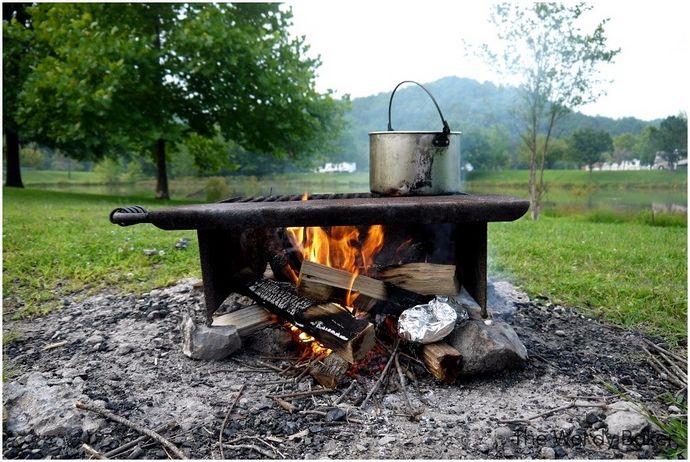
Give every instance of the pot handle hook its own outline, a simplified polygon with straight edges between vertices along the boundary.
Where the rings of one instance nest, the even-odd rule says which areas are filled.
[[[447,147],[450,143],[448,135],[450,134],[450,128],[441,111],[441,110],[434,97],[423,85],[415,81],[406,80],[399,83],[394,89],[390,97],[388,111],[388,122],[387,131],[393,131],[391,120],[391,110],[393,98],[396,91],[400,86],[406,83],[412,83],[417,85],[425,91],[431,99],[440,115],[443,126],[442,132],[436,135],[432,142],[433,145],[437,147]]]

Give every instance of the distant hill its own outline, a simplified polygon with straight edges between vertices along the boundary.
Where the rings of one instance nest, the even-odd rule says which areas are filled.
[[[515,105],[519,100],[519,93],[515,87],[499,86],[489,82],[481,83],[472,79],[453,77],[446,77],[424,85],[435,97],[452,130],[467,133],[496,125],[503,126],[513,142],[517,141],[521,127],[516,122]],[[349,126],[341,138],[342,154],[332,156],[332,160],[356,161],[359,168],[368,168],[368,132],[386,130],[388,107],[391,90],[366,97],[352,99],[352,110],[346,116]],[[396,91],[392,109],[392,123],[395,130],[440,130],[442,126],[437,112],[431,100],[422,89],[414,85],[409,85]],[[562,123],[555,135],[562,138],[581,128],[594,128],[607,131],[613,136],[628,133],[638,134],[644,127],[653,123],[630,117],[618,119],[588,116],[578,112],[571,115]]]

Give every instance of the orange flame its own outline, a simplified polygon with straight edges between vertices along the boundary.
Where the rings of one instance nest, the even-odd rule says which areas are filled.
[[[362,242],[358,227],[352,226],[335,226],[327,228],[315,227],[287,227],[287,233],[292,243],[302,254],[303,259],[350,272],[352,274],[345,300],[346,306],[351,308],[358,294],[351,290],[361,269],[366,275],[373,263],[374,258],[383,246],[384,240],[383,225],[373,225],[367,231]],[[312,353],[328,355],[331,351],[321,345],[310,336],[291,324],[290,329],[297,337],[299,341],[310,345]],[[308,193],[304,192],[301,201],[308,201]],[[298,277],[295,273],[293,282],[298,283]]]

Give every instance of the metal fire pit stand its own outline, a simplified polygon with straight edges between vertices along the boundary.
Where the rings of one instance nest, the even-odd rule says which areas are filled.
[[[300,196],[276,196],[230,199],[221,203],[181,206],[148,211],[140,206],[117,208],[110,213],[110,222],[124,226],[147,222],[165,230],[197,230],[207,315],[209,320],[234,288],[232,281],[241,276],[259,276],[264,272],[266,265],[261,242],[250,242],[261,234],[255,230],[292,226],[384,225],[445,224],[450,226],[452,239],[455,244],[456,274],[462,285],[481,307],[483,317],[487,317],[487,226],[489,222],[512,221],[521,217],[529,207],[529,201],[505,196],[459,194],[455,195],[403,197],[375,197],[370,194],[312,195],[308,200],[300,200]]]

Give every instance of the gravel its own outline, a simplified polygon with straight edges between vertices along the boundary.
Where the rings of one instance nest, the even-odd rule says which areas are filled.
[[[128,428],[73,407],[76,399],[94,402],[127,419],[151,429],[169,421],[177,425],[161,433],[192,458],[220,458],[217,433],[241,386],[244,390],[225,427],[224,442],[243,437],[238,444],[255,444],[289,458],[442,458],[628,458],[660,456],[663,438],[648,438],[641,444],[609,444],[594,437],[607,432],[606,421],[616,410],[575,407],[524,422],[528,418],[577,400],[581,404],[617,402],[599,381],[605,381],[634,396],[660,416],[669,410],[655,399],[660,392],[669,388],[644,361],[639,345],[644,335],[580,316],[576,310],[552,305],[545,299],[529,300],[523,294],[509,301],[516,311],[508,312],[502,303],[502,319],[509,319],[531,357],[522,369],[462,379],[454,385],[440,384],[412,363],[401,361],[413,374],[406,387],[412,407],[422,411],[416,418],[405,415],[405,399],[396,379],[390,381],[383,403],[376,396],[364,410],[355,406],[378,378],[385,357],[375,355],[331,394],[292,400],[297,410],[290,414],[264,395],[317,386],[306,379],[296,388],[289,384],[267,385],[283,378],[272,370],[256,371],[258,359],[285,368],[293,362],[264,358],[277,355],[291,357],[299,354],[280,326],[261,330],[231,357],[217,361],[196,361],[183,356],[179,326],[185,313],[200,321],[204,311],[202,291],[192,288],[195,281],[188,280],[141,295],[105,292],[81,301],[76,298],[57,312],[32,320],[4,322],[4,328],[19,331],[19,338],[5,347],[5,365],[8,377],[3,388],[3,457],[8,458],[83,458],[83,441],[104,454],[140,436]],[[167,459],[161,446],[147,441],[125,452],[122,458]],[[226,458],[264,457],[248,448],[224,448]],[[360,382],[339,406],[331,405],[354,377]],[[237,297],[223,305],[234,310],[245,300]],[[520,294],[505,281],[499,281],[503,292]],[[65,346],[43,350],[45,345],[66,340]],[[316,410],[322,413],[299,413],[303,410]],[[650,425],[643,432],[656,432]]]

